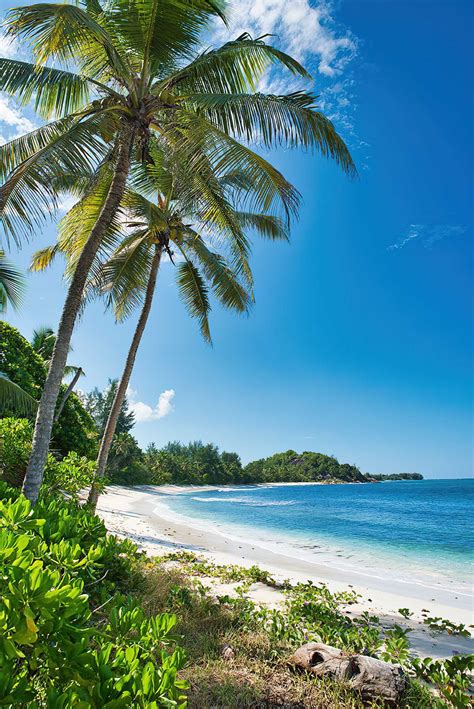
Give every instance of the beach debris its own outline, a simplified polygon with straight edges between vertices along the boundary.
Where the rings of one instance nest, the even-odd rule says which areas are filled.
[[[235,652],[233,648],[231,646],[227,644],[223,644],[220,650],[220,654],[223,660],[228,661],[232,661],[235,657]]]
[[[359,654],[351,655],[343,653],[340,649],[321,643],[307,643],[296,650],[290,660],[290,664],[298,668],[306,670],[317,676],[328,676],[335,679],[347,682],[352,688],[360,692],[363,699],[369,701],[381,697],[387,704],[396,705],[407,683],[407,678],[400,667],[369,656]]]

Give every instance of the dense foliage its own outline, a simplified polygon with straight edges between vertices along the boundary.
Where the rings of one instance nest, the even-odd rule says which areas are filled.
[[[245,482],[324,482],[328,483],[335,482],[367,482],[366,478],[355,465],[339,463],[336,458],[315,452],[304,452],[299,454],[292,450],[283,453],[279,453],[269,457],[251,462],[244,469]]]
[[[150,483],[151,479],[145,464],[145,456],[134,437],[129,433],[115,433],[113,440],[106,470],[108,480],[114,483],[131,485],[136,484],[145,484]]]
[[[102,707],[183,707],[185,683],[176,677],[185,659],[172,634],[176,621],[175,615],[164,614],[148,617],[134,598],[123,594],[137,586],[136,567],[138,556],[135,545],[107,535],[103,522],[75,503],[51,498],[41,500],[32,512],[29,501],[0,482],[0,573],[3,580],[0,608],[0,705],[65,708],[73,706],[98,709]]]
[[[148,447],[145,456],[145,466],[151,477],[151,481],[155,484],[165,484],[169,483],[182,484],[219,484],[244,482],[242,466],[239,456],[235,453],[219,452],[218,447],[212,444],[204,444],[199,441],[192,442],[186,445],[176,441],[168,444],[159,450],[153,443]]]
[[[14,327],[1,320],[0,325],[0,371],[5,373],[11,380],[22,388],[29,395],[38,401],[46,376],[46,367],[43,358],[35,352],[31,344]],[[72,393],[66,402],[58,421],[54,426],[51,448],[63,455],[73,450],[81,456],[94,457],[97,446],[97,432],[94,422],[85,409],[77,395]],[[0,415],[5,416],[14,415],[15,411],[1,410]],[[66,385],[62,385],[62,390],[66,390]]]

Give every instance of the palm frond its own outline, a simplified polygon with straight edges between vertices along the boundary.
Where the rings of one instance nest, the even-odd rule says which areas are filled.
[[[11,380],[5,373],[0,372],[0,413],[13,411],[20,416],[33,414],[38,403],[33,398],[18,385]]]
[[[188,65],[174,73],[163,82],[157,82],[154,92],[159,93],[163,88],[177,90],[183,94],[189,92],[218,93],[244,93],[250,91],[255,91],[259,81],[268,67],[273,64],[279,64],[289,70],[292,74],[310,78],[308,73],[301,64],[285,53],[264,42],[262,38],[253,39],[248,33],[244,33],[235,40],[227,43],[219,48],[205,52]]]
[[[252,190],[247,193],[248,203],[248,211],[271,213],[283,212],[288,221],[297,214],[300,201],[300,194],[284,177],[279,171],[260,155],[248,148],[202,117],[188,113],[186,126],[180,133],[179,137],[164,135],[174,141],[174,149],[187,155],[189,167],[198,174],[206,163],[211,165],[215,177],[219,179],[230,172],[244,172],[252,185]]]
[[[30,271],[35,272],[46,270],[53,262],[60,251],[58,244],[56,244],[43,248],[33,253],[29,268]]]
[[[9,303],[15,310],[21,306],[26,288],[25,279],[22,272],[13,264],[9,260],[5,258],[5,252],[0,249],[0,313],[5,312]]]
[[[106,306],[113,308],[114,314],[117,321],[123,320],[131,314],[134,309],[142,303],[149,275],[152,256],[150,247],[151,243],[147,231],[134,233],[125,239],[109,260],[105,262],[94,285],[98,294],[106,295]]]
[[[208,316],[210,309],[210,305],[208,293],[208,289],[202,276],[198,269],[183,253],[186,260],[178,265],[176,271],[176,276],[179,292],[189,314],[198,320],[201,332],[205,340],[210,343],[211,337]]]
[[[43,326],[35,329],[33,332],[31,341],[31,345],[35,352],[40,355],[43,359],[48,360],[51,358],[56,341],[56,336],[51,327]]]
[[[81,121],[71,118],[66,118],[44,127],[10,142],[0,147],[0,163],[4,172],[9,171],[7,179],[0,189],[0,216],[7,236],[18,242],[22,235],[28,236],[49,217],[54,213],[58,203],[58,194],[55,186],[58,176],[62,173],[68,174],[76,170],[81,173],[92,171],[100,159],[107,155],[108,147],[102,140],[100,133],[105,123],[114,119],[109,114],[103,115],[99,113]]]
[[[241,313],[247,313],[253,301],[253,295],[246,290],[239,281],[238,274],[231,269],[221,254],[216,253],[210,250],[198,234],[192,233],[190,238],[185,241],[185,249],[197,257],[197,261],[202,266],[206,279],[210,282],[213,292],[223,306]]]
[[[186,97],[186,103],[222,131],[253,144],[259,142],[268,148],[277,145],[293,148],[298,147],[318,149],[323,156],[332,158],[351,176],[356,175],[356,169],[347,147],[336,131],[331,121],[316,109],[315,98],[312,94],[301,91],[282,96],[259,94],[191,94]]]
[[[71,209],[61,220],[58,225],[58,248],[66,257],[66,263],[65,276],[70,278],[74,271],[83,248],[100,214],[107,196],[113,176],[113,166],[107,161],[98,170],[94,181],[88,193],[78,202]],[[115,213],[106,230],[97,254],[90,271],[90,279],[93,280],[98,277],[101,265],[101,259],[109,252],[118,245],[123,235],[125,217],[122,209],[118,209]]]
[[[225,4],[219,0],[135,0],[127,5],[127,13],[124,13],[124,26],[120,29],[127,35],[133,32],[133,45],[140,48],[143,53],[144,79],[154,77],[166,67],[173,66],[177,60],[191,59],[204,29],[208,26],[210,20],[217,16],[224,20],[223,8]],[[136,22],[132,24],[128,16],[128,9],[131,4],[136,12]]]
[[[38,67],[30,63],[11,59],[0,58],[0,90],[12,95],[23,105],[32,102],[35,111],[43,118],[60,117],[80,110],[85,107],[89,100],[90,90],[93,85],[97,88],[98,82],[92,83],[75,73],[48,67]],[[107,86],[100,85],[101,91],[111,94]]]
[[[284,220],[276,216],[261,213],[241,212],[236,212],[237,219],[244,229],[255,229],[260,236],[274,241],[278,240],[289,241],[289,232],[288,227]]]
[[[87,11],[76,5],[68,4],[39,3],[10,10],[7,14],[5,23],[8,35],[28,42],[35,57],[37,64],[42,65],[49,59],[57,60],[62,63],[83,56],[105,53],[111,66],[117,73],[131,81],[132,72],[125,56],[121,55],[108,33]]]

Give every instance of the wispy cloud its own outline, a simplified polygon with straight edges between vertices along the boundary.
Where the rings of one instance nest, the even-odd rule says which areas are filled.
[[[159,396],[158,402],[154,407],[141,401],[136,401],[137,392],[130,388],[127,392],[129,403],[129,410],[133,412],[138,423],[143,422],[157,420],[163,418],[172,412],[174,408],[172,403],[175,396],[175,389],[168,389],[162,392]]]
[[[427,249],[431,248],[437,243],[443,240],[452,238],[463,234],[466,230],[465,225],[439,225],[411,224],[408,229],[406,234],[396,242],[387,247],[387,250],[392,251],[402,249],[411,243],[415,241]]]

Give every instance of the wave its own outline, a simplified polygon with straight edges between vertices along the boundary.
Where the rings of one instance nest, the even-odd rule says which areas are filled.
[[[216,490],[218,492],[225,492],[223,493],[232,492],[242,492],[242,487],[244,487],[245,491],[250,491],[257,490],[260,488],[256,486],[244,485],[239,486],[241,487],[227,487],[229,486],[221,487],[217,487]]]
[[[255,507],[287,506],[298,504],[298,501],[270,501],[266,502],[254,500],[242,497],[227,497],[223,498],[219,497],[199,497],[195,496],[190,498],[192,501],[210,503],[214,502],[223,503],[238,503],[244,506]]]

